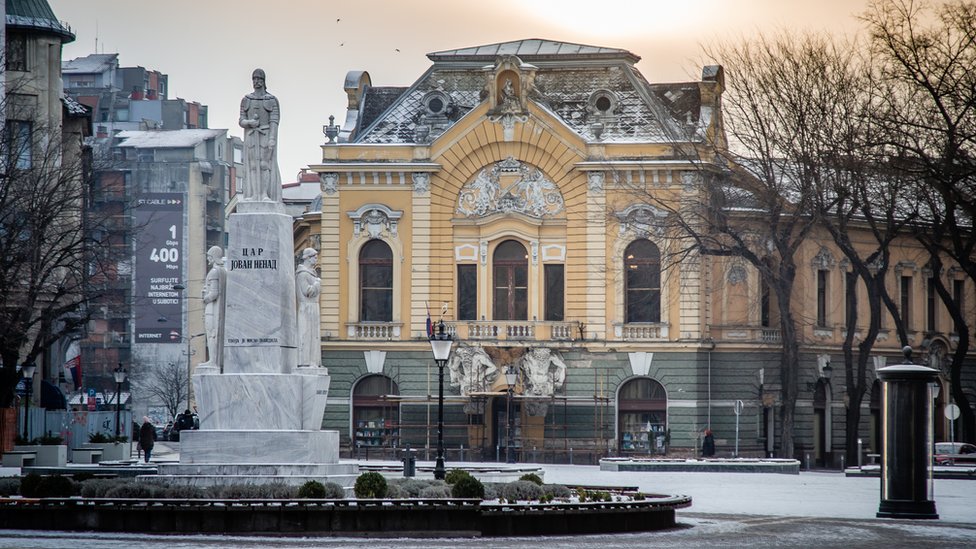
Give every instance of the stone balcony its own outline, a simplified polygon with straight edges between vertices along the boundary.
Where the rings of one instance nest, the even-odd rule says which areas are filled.
[[[380,341],[399,340],[401,333],[402,323],[396,322],[354,322],[356,323],[346,323],[348,339]]]
[[[461,321],[446,323],[448,331],[457,338],[470,340],[525,341],[568,341],[580,339],[579,321],[506,321]]]
[[[767,344],[777,344],[781,342],[781,333],[779,329],[767,327],[740,325],[725,325],[723,326],[713,326],[713,333],[717,334],[717,339],[733,342],[735,341],[752,342]]]

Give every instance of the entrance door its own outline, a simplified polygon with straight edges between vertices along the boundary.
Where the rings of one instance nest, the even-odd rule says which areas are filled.
[[[509,423],[508,406],[508,396],[496,397],[492,400],[492,451],[497,450],[497,460],[504,463],[507,459],[509,446],[509,432],[513,440],[512,450],[515,461],[520,461],[520,453],[522,448],[521,417],[520,405],[513,400],[511,404],[511,424]]]

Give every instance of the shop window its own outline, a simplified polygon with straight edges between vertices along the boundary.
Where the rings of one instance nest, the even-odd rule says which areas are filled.
[[[353,392],[353,444],[357,447],[399,447],[399,408],[394,397],[399,395],[398,385],[389,377],[382,375],[371,375],[364,378],[357,383]]]
[[[560,321],[564,320],[564,265],[560,264],[546,264],[544,267],[545,285],[545,321]]]
[[[391,248],[384,242],[379,240],[372,240],[361,249],[359,258],[360,290],[360,321],[392,322],[393,300],[393,261]]]
[[[500,244],[495,251],[493,263],[493,320],[527,320],[528,284],[528,260],[525,247],[517,241],[509,240]]]
[[[625,272],[626,322],[630,323],[645,322],[660,323],[660,302],[661,292],[660,287],[661,271],[660,252],[657,246],[648,240],[637,240],[629,245],[625,251],[624,268]]]
[[[645,453],[665,453],[667,443],[667,424],[666,420],[667,400],[664,388],[657,381],[647,378],[637,378],[627,382],[621,387],[618,397],[618,427],[619,431],[618,444],[621,452]]]
[[[457,308],[458,306],[457,316],[458,320],[477,320],[477,265],[473,264],[462,264],[457,266]]]

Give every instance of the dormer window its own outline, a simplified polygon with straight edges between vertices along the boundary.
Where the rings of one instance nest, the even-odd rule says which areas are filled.
[[[588,109],[590,113],[603,116],[610,116],[614,115],[619,102],[615,94],[608,90],[596,90],[590,97],[588,103]]]
[[[441,117],[446,117],[450,104],[450,98],[446,93],[439,91],[432,91],[425,96],[422,101],[423,104],[428,116]]]

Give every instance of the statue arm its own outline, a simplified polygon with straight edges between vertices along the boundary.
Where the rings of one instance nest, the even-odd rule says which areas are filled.
[[[269,118],[269,136],[270,134],[269,145],[273,148],[276,144],[278,133],[278,129],[280,118],[280,108],[277,98],[272,98],[272,107]]]
[[[252,119],[247,116],[247,112],[249,107],[250,100],[245,96],[241,101],[240,112],[239,125],[243,128],[247,129],[251,129],[257,127],[258,122]]]

